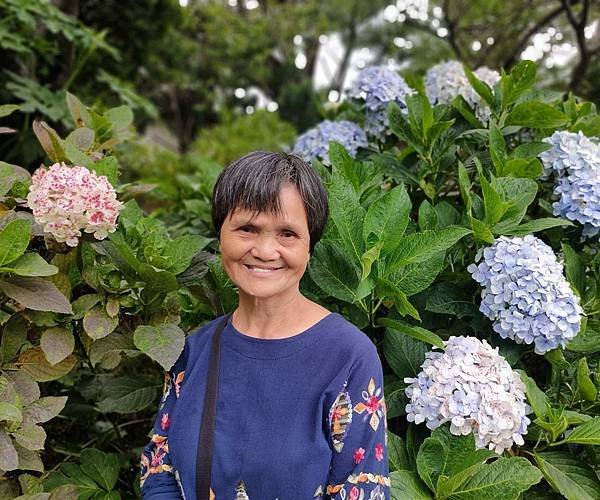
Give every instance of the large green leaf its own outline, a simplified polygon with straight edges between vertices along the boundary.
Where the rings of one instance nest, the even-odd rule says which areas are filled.
[[[386,253],[393,249],[398,243],[405,230],[409,220],[409,216],[411,208],[411,201],[403,185],[400,185],[387,192],[386,194],[371,204],[366,214],[363,227],[363,239],[366,244],[368,242],[371,234],[375,235],[376,241],[383,240],[383,252]]]
[[[77,358],[72,354],[60,362],[54,365],[50,365],[40,347],[35,347],[29,349],[18,356],[16,363],[20,366],[36,381],[40,382],[56,380],[70,372],[77,362]]]
[[[587,353],[594,353],[600,351],[600,321],[596,320],[592,320],[588,318],[583,318],[588,320],[585,323],[585,329],[582,322],[582,330],[567,344],[567,349],[574,352]]]
[[[185,342],[185,334],[177,325],[171,324],[163,324],[156,326],[145,325],[137,327],[134,333],[134,343],[137,348],[159,363],[165,370],[169,370],[173,365],[183,350]]]
[[[531,89],[535,83],[537,67],[535,63],[528,60],[524,60],[515,65],[508,76],[502,75],[501,84],[502,100],[501,98],[502,107],[504,108],[517,101],[520,97]]]
[[[453,227],[435,231],[425,231],[404,236],[400,241],[396,249],[386,257],[386,275],[403,266],[426,261],[432,258],[437,254],[451,247],[466,235],[472,232],[470,229],[459,227]]]
[[[309,264],[309,270],[310,276],[317,285],[327,294],[340,300],[352,303],[356,298],[356,292],[359,282],[358,270],[352,265],[350,257],[335,242],[328,240],[321,240],[316,246]]]
[[[576,427],[562,442],[565,443],[571,443],[591,445],[600,445],[600,417],[596,417]]]
[[[401,470],[407,470],[410,468],[406,454],[405,444],[401,437],[393,433],[388,431],[388,458],[390,471]]]
[[[518,125],[530,128],[538,129],[557,128],[565,125],[568,121],[568,116],[563,113],[552,106],[538,101],[528,101],[516,105],[508,115],[506,119],[506,125]]]
[[[0,267],[0,272],[10,272],[22,276],[50,276],[55,274],[59,271],[56,266],[49,264],[37,253],[27,253],[22,255],[9,265]]]
[[[475,474],[465,480],[455,492],[449,498],[453,500],[516,500],[521,494],[540,481],[542,477],[541,472],[526,459],[522,457],[507,458],[501,457],[488,465],[478,468]]]
[[[0,421],[7,421],[20,423],[23,418],[20,408],[15,405],[8,403],[4,402],[0,402]]]
[[[548,229],[561,226],[573,226],[573,223],[565,219],[555,218],[540,218],[519,225],[511,229],[505,230],[502,234],[517,236],[523,236]]]
[[[444,266],[445,258],[445,251],[440,253],[423,262],[402,267],[388,276],[387,281],[392,283],[408,297],[424,290],[430,286]]]
[[[80,456],[81,462],[81,469],[85,474],[91,478],[105,490],[110,491],[116,483],[119,471],[119,463],[117,455],[102,452],[96,449],[89,448],[82,451]]]
[[[157,391],[156,385],[149,385],[138,378],[128,377],[126,376],[114,378],[108,383],[104,384],[104,398],[98,402],[98,407],[102,412],[107,413],[112,412],[125,414],[137,412],[147,407],[155,402]]]
[[[138,353],[133,342],[133,335],[115,331],[109,335],[94,342],[90,348],[89,357],[93,367],[102,362],[107,357],[113,360],[122,353],[131,354]]]
[[[584,262],[580,255],[566,242],[561,244],[561,246],[564,257],[564,265],[567,279],[573,288],[578,292],[579,296],[583,296],[586,289],[585,283],[586,279],[586,267]]]
[[[524,385],[529,405],[530,405],[537,417],[543,418],[547,415],[550,404],[548,396],[539,389],[534,379],[530,377],[523,370],[515,370],[519,375]]]
[[[401,380],[407,377],[414,377],[419,373],[426,354],[429,350],[427,344],[387,327],[384,336],[384,341],[383,350],[385,358],[394,372]]]
[[[9,297],[15,300],[27,308],[40,311],[48,311],[68,314],[72,314],[71,304],[53,283],[38,277],[13,277],[0,280],[0,289]]]
[[[388,419],[394,418],[400,416],[405,415],[406,411],[405,410],[407,399],[405,392],[406,384],[403,380],[397,380],[393,382],[386,382],[384,386],[384,390],[386,406],[386,414]]]
[[[18,352],[27,339],[28,324],[20,314],[14,314],[4,325],[3,333],[1,338],[0,349],[1,358],[2,362],[7,362],[17,355]]]
[[[8,223],[0,232],[0,266],[3,266],[14,261],[24,253],[28,246],[31,230],[31,222],[23,219],[15,219]]]
[[[426,485],[424,485],[416,474],[405,470],[390,472],[391,490],[391,500],[432,500],[432,496],[428,491]]]
[[[24,410],[24,415],[34,423],[44,423],[57,416],[63,409],[67,401],[67,396],[55,397],[47,396],[49,397],[43,397],[27,405]]]
[[[493,188],[485,178],[481,176],[480,181],[483,195],[485,211],[485,216],[487,225],[492,226],[498,222],[504,214],[508,208],[507,204],[503,202],[500,196]]]
[[[83,326],[85,331],[92,339],[97,340],[105,337],[115,330],[119,322],[119,318],[110,316],[103,305],[97,305],[85,313],[83,320]]]
[[[40,346],[44,353],[48,362],[52,365],[56,364],[63,360],[73,352],[75,344],[74,336],[71,331],[63,327],[54,327],[45,330],[42,334],[40,342]]]
[[[569,453],[565,452],[545,452],[535,454],[535,459],[538,466],[542,472],[545,478],[555,491],[560,493],[569,500],[594,500],[600,498],[600,482],[594,470],[586,463],[576,458]]]
[[[418,340],[435,346],[444,349],[445,345],[442,339],[434,333],[419,326],[413,326],[400,321],[388,318],[381,318],[378,322],[389,329],[395,330]]]
[[[168,243],[163,250],[163,256],[168,259],[169,265],[167,270],[176,275],[186,270],[190,265],[195,254],[203,248],[207,242],[206,238],[196,235],[184,235]]]
[[[429,288],[427,292],[425,309],[428,311],[443,314],[453,315],[459,318],[466,316],[474,316],[478,310],[473,302],[473,297],[469,290],[450,282],[439,282]]]

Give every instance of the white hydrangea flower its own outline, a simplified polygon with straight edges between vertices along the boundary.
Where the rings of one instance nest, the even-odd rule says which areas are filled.
[[[541,177],[545,179],[554,176],[556,182],[554,193],[559,199],[553,203],[553,211],[554,215],[573,221],[577,221],[583,225],[582,236],[587,237],[595,236],[600,230],[600,146],[589,139],[581,132],[573,133],[566,131],[557,131],[551,137],[545,138],[544,142],[551,144],[552,148],[540,154],[540,158],[544,166],[544,171]]]
[[[578,298],[573,292],[563,273],[563,266],[557,260],[551,248],[533,235],[522,237],[500,236],[491,247],[481,250],[476,257],[476,262],[483,260],[478,264],[472,264],[467,267],[472,276],[482,287],[482,300],[479,310],[493,322],[493,329],[504,339],[509,338],[518,343],[534,344],[536,354],[542,354],[560,346],[565,347],[566,343],[578,334],[582,312]]]
[[[409,402],[406,406],[407,420],[418,424],[425,422],[429,429],[433,429],[450,421],[450,432],[458,436],[473,433],[477,448],[486,447],[499,453],[515,444],[522,445],[530,420],[526,415],[531,411],[525,401],[524,386],[519,376],[499,353],[486,342],[473,337],[452,337],[446,343],[445,352],[428,352],[417,377],[403,379],[409,385],[405,390]]]
[[[427,97],[433,105],[440,104],[450,104],[460,94],[474,110],[477,117],[482,123],[488,124],[491,114],[490,110],[487,105],[475,91],[471,86],[465,73],[462,64],[457,61],[449,61],[435,65],[428,70],[425,77],[425,85]],[[500,77],[499,73],[486,67],[481,67],[474,71],[475,76],[486,83],[492,88],[499,81]]]
[[[33,174],[32,181],[27,198],[27,206],[32,210],[35,221],[44,226],[44,231],[52,234],[57,242],[65,242],[70,246],[77,246],[82,229],[87,233],[92,233],[96,239],[100,240],[116,230],[118,213],[122,205],[116,198],[116,191],[105,176],[99,176],[84,167],[78,166],[71,167],[61,163],[55,163],[47,170],[41,167]]]

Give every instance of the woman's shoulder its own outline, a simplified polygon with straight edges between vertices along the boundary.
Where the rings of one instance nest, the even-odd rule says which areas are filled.
[[[324,341],[331,346],[335,346],[335,350],[339,353],[352,359],[366,355],[377,354],[376,347],[368,336],[354,324],[338,313],[331,313],[329,317],[330,320],[328,324],[327,333],[324,337]]]
[[[186,336],[185,342],[187,350],[201,348],[209,342],[221,321],[225,321],[226,315],[222,315],[200,326],[193,330]]]

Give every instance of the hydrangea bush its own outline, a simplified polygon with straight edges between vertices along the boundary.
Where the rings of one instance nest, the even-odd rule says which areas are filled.
[[[117,229],[117,219],[122,203],[117,200],[115,190],[106,177],[98,175],[81,166],[68,166],[63,163],[55,163],[48,169],[40,168],[32,175],[32,181],[27,198],[27,205],[32,211],[36,222],[43,225],[44,231],[51,234],[59,242],[65,242],[72,247],[77,246],[82,229],[85,233],[92,233],[97,240],[102,240]]]
[[[493,322],[493,330],[504,339],[508,338],[519,343],[534,344],[536,354],[543,354],[560,346],[564,348],[567,342],[575,337],[579,331],[582,311],[579,303],[564,275],[563,267],[557,260],[551,248],[539,239],[530,234],[522,238],[500,236],[491,247],[484,248],[477,253],[476,260],[482,262],[466,267],[472,276],[482,287],[480,311]]]
[[[554,193],[559,199],[553,203],[553,214],[569,220],[576,221],[583,225],[582,236],[587,237],[594,237],[600,230],[600,146],[589,139],[582,132],[574,133],[566,131],[558,131],[543,140],[553,147],[541,153],[540,158],[544,166],[543,178],[554,177],[555,181]]]
[[[397,72],[383,66],[371,66],[362,70],[354,81],[349,96],[364,101],[365,117],[365,131],[375,138],[382,139],[391,134],[386,111],[389,103],[393,102],[397,104],[401,110],[406,110],[406,97],[414,92]]]
[[[405,389],[409,402],[406,406],[407,420],[418,424],[425,422],[430,430],[450,421],[450,433],[459,436],[474,433],[477,448],[485,447],[500,453],[516,444],[523,445],[530,419],[525,415],[530,412],[525,400],[525,388],[519,376],[502,356],[484,340],[471,337],[453,337],[446,341],[444,352],[428,352],[417,377],[408,377],[403,380],[410,385]]]

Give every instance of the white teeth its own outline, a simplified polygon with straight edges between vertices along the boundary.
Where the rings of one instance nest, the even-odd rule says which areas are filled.
[[[256,267],[248,266],[247,266],[249,269],[256,272],[267,273],[275,271],[277,269],[264,269]]]

